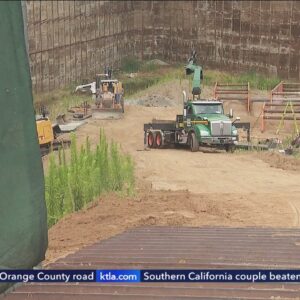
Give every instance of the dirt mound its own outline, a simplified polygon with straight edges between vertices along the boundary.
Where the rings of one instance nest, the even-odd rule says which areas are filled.
[[[152,94],[139,98],[141,99],[135,100],[131,99],[129,103],[131,104],[144,106],[147,107],[173,107],[177,105],[177,103],[176,103],[170,98],[169,97],[156,94]]]
[[[154,59],[149,61],[145,64],[152,65],[150,64],[161,66],[169,66],[169,64],[161,60],[157,59]]]
[[[189,89],[190,91],[189,81],[186,79],[181,80],[175,79],[169,81],[165,83],[154,85],[150,87],[143,91],[141,91],[125,100],[130,105],[144,105],[150,107],[166,107],[164,106],[172,107],[179,106],[182,110],[183,96],[182,91],[184,90],[188,93]],[[213,93],[211,87],[203,87],[201,95],[201,99],[208,99],[213,97]],[[188,94],[189,98],[193,95]],[[159,102],[161,99],[162,103]]]
[[[300,159],[292,156],[287,156],[283,154],[274,152],[269,152],[265,153],[259,153],[258,156],[259,158],[268,163],[271,167],[278,168],[284,170],[300,171]]]

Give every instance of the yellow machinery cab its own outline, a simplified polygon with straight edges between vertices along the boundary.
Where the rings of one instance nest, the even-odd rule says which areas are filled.
[[[52,143],[54,139],[54,135],[51,121],[47,118],[45,118],[43,117],[36,120],[37,131],[39,143],[41,145],[47,145]]]

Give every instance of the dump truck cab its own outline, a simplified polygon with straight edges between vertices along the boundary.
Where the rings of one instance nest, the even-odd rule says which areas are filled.
[[[182,128],[181,136],[181,140],[186,136],[186,143],[192,147],[194,142],[194,148],[199,147],[201,144],[209,146],[214,146],[224,148],[228,151],[232,151],[234,149],[234,145],[238,140],[238,132],[234,125],[234,122],[231,121],[232,115],[225,115],[224,112],[223,103],[215,100],[184,101],[183,115],[177,117],[183,121],[179,123],[179,127]]]

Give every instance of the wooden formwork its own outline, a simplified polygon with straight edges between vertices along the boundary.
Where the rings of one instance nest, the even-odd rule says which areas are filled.
[[[273,88],[270,95],[270,99],[271,103],[276,102],[300,102],[300,83],[288,83],[281,81],[278,85]]]
[[[250,86],[248,81],[248,83],[240,84],[225,84],[216,82],[215,84],[214,91],[214,98],[220,100],[236,100],[243,101],[247,104],[246,105],[247,112],[250,112],[251,107],[250,106]]]
[[[277,133],[285,121],[293,121],[297,133],[298,129],[298,125],[297,123],[300,119],[300,100],[299,102],[291,101],[284,101],[286,102],[278,103],[273,102],[265,103],[264,104],[262,109],[261,118],[261,131],[264,132],[266,128],[266,120],[278,120],[279,122],[279,126],[277,130]]]
[[[277,133],[284,123],[286,121],[293,121],[296,132],[298,132],[298,125],[297,123],[300,119],[300,83],[287,83],[282,81],[272,89],[270,93],[270,102],[265,102],[262,108],[261,117],[261,131],[264,132],[266,128],[266,120],[278,120],[279,122]]]

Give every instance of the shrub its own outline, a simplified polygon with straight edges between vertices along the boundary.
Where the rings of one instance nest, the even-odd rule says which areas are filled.
[[[123,59],[121,63],[121,68],[123,72],[131,73],[134,72],[138,72],[140,69],[142,62],[137,59],[134,57],[127,57]]]

